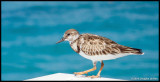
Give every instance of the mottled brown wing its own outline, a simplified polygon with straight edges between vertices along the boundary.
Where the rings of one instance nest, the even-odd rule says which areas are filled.
[[[117,43],[107,38],[95,35],[89,34],[85,34],[84,36],[86,37],[83,37],[84,41],[82,44],[81,49],[86,55],[103,55],[112,54],[116,54],[121,52],[121,51],[117,46],[119,45]]]
[[[133,48],[125,46],[118,44],[115,42],[107,38],[91,34],[83,34],[82,39],[83,37],[84,42],[83,40],[83,43],[79,43],[81,44],[81,50],[87,55],[105,55],[110,54],[114,55],[126,53],[124,54],[139,54],[139,55],[143,54],[142,50],[140,49]]]

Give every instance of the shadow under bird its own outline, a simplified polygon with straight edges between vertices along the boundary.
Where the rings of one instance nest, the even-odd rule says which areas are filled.
[[[59,43],[63,41],[69,41],[69,43],[72,49],[83,57],[92,61],[93,63],[93,68],[90,69],[85,71],[79,72],[74,72],[74,74],[78,75],[87,74],[89,72],[96,70],[96,64],[99,60],[101,63],[101,67],[97,75],[87,76],[88,77],[95,78],[100,77],[100,74],[104,66],[103,60],[109,60],[114,59],[125,56],[129,55],[133,55],[135,54],[140,55],[144,54],[141,49],[138,49],[125,46],[119,44],[107,38],[100,36],[92,34],[84,33],[86,34],[79,34],[79,32],[77,30],[73,29],[69,29],[64,33],[63,37],[60,41],[56,42]]]

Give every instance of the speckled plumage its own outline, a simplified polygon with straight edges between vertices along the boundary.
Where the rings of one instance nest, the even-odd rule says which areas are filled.
[[[135,54],[139,54],[139,55],[143,54],[141,50],[142,49],[138,49],[125,46],[119,44],[107,38],[100,36],[92,34],[87,34],[89,33],[83,34],[78,34],[80,33],[76,30],[74,29],[70,29],[66,31],[62,39],[58,42],[56,43],[59,43],[63,41],[69,41],[70,45],[72,49],[83,57],[88,59],[91,60],[92,60],[94,67],[91,69],[86,71],[75,73],[76,74],[81,74],[79,75],[87,73],[91,71],[94,71],[96,69],[95,64],[97,61],[101,61],[102,62],[101,64],[101,68],[98,74],[96,75],[98,76],[92,76],[95,77],[99,77],[100,75],[100,73],[104,65],[102,60],[109,60],[114,59],[125,56]]]
[[[80,35],[77,39],[72,42],[71,42],[70,46],[71,44],[72,49],[78,53],[80,52],[78,51],[81,50],[87,55],[93,55],[91,56],[98,55],[105,55],[110,54],[114,55],[122,53],[130,53],[137,54],[141,54],[141,52],[139,50],[132,48],[117,44],[117,43],[107,38],[91,34],[84,34]],[[73,47],[75,45],[78,47]],[[79,46],[79,49],[78,48]]]

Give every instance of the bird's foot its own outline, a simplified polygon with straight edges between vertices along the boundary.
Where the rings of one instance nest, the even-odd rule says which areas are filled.
[[[97,75],[95,75],[97,76],[94,75],[90,76],[86,76],[92,78],[97,78],[101,76]]]
[[[88,76],[88,73],[86,73],[87,75],[85,76]]]
[[[86,74],[83,72],[74,72],[75,76],[78,75]]]

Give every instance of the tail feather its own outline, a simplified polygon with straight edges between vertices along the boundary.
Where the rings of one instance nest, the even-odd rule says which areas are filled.
[[[145,54],[142,52],[142,49],[130,48],[134,50],[133,51],[132,53],[140,55],[141,55]]]
[[[141,49],[133,48],[125,46],[118,46],[122,53],[129,53],[134,54],[143,55],[144,54]]]

